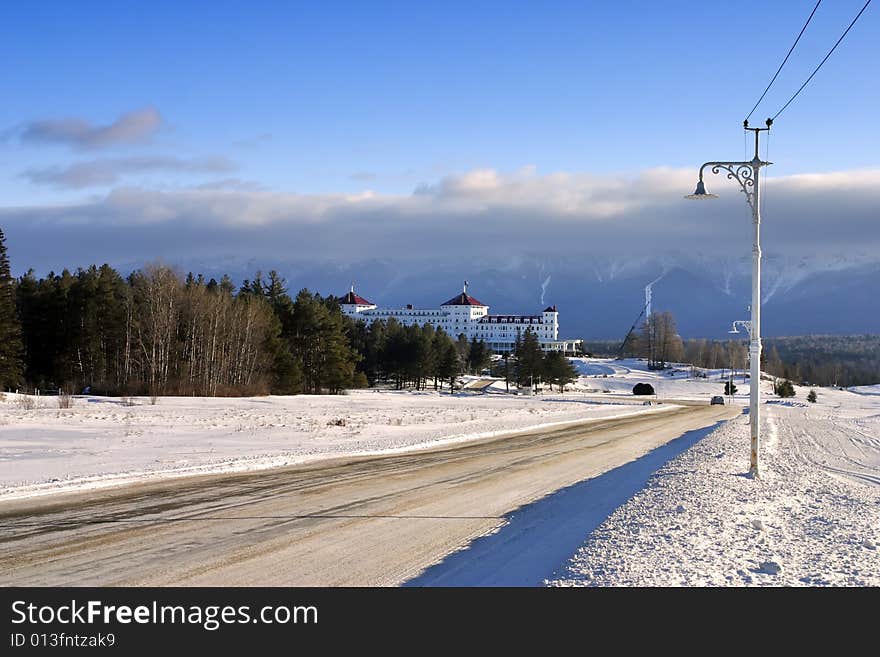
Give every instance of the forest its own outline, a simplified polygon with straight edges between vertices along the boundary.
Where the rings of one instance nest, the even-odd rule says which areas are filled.
[[[191,273],[184,276],[162,263],[151,264],[124,277],[107,264],[37,277],[32,270],[15,280],[11,275],[4,237],[0,230],[0,390],[34,390],[115,395],[171,395],[228,396],[272,394],[336,394],[351,388],[384,385],[400,389],[452,388],[460,374],[485,372],[493,363],[485,342],[450,336],[431,326],[403,326],[393,319],[366,324],[343,315],[336,297],[323,297],[304,288],[291,297],[285,281],[274,271],[244,281],[238,288],[227,275],[218,280]],[[543,382],[562,389],[576,377],[573,367],[561,354],[543,354],[536,336],[529,331],[518,344],[514,356],[495,363],[492,371],[518,386]]]
[[[845,387],[880,383],[880,335],[809,335],[801,336],[763,338],[761,370],[768,374],[803,385],[832,386]],[[748,345],[746,339],[721,341],[702,338],[681,339],[677,332],[674,319],[670,313],[652,313],[639,332],[631,333],[622,344],[618,341],[594,341],[585,343],[584,349],[592,355],[614,357],[619,355],[644,358],[659,368],[670,362],[682,362],[709,369],[732,369],[742,371],[748,368]]]

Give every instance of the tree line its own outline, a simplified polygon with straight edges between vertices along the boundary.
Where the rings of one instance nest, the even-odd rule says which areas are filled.
[[[681,362],[684,356],[683,342],[677,331],[677,326],[673,315],[667,311],[662,312],[652,312],[645,320],[638,333],[632,332],[628,334],[620,348],[620,354],[626,356],[644,358],[648,360],[649,369],[664,369],[668,363]]]
[[[393,319],[367,324],[344,316],[335,297],[323,297],[303,288],[295,297],[289,296],[286,283],[275,271],[245,281],[237,288],[227,275],[218,280],[191,273],[184,276],[163,264],[151,264],[124,277],[107,264],[37,277],[32,270],[15,280],[11,275],[4,237],[0,230],[0,385],[1,389],[86,391],[110,395],[229,395],[338,393],[346,389],[385,383],[399,389],[452,388],[461,374],[479,374],[489,369],[521,386],[544,381],[562,388],[577,376],[561,354],[542,354],[537,336],[528,331],[511,357],[493,364],[488,346],[482,341],[455,338],[431,326],[405,326]]]
[[[464,373],[479,373],[489,364],[490,354],[484,342],[473,340],[469,342],[462,334],[455,341],[440,328],[436,328],[429,324],[404,326],[393,317],[386,320],[377,320],[368,325],[363,320],[355,321],[347,318],[350,341],[361,358],[358,368],[365,385],[390,384],[397,389],[411,388],[422,390],[431,385],[436,391],[445,381],[452,387],[457,377]]]
[[[775,377],[802,385],[833,386],[845,387],[880,383],[880,335],[867,334],[846,336],[816,335],[763,338],[761,370]],[[593,355],[621,356],[647,359],[650,365],[661,368],[672,362],[681,362],[708,369],[746,370],[748,366],[748,340],[716,340],[701,338],[683,339],[677,335],[674,317],[668,312],[654,313],[643,323],[640,331],[628,335],[622,344],[612,341],[595,341],[585,343],[585,350]]]
[[[456,379],[463,374],[477,375],[486,374],[505,378],[508,389],[511,383],[518,387],[538,386],[542,382],[560,390],[577,378],[576,370],[562,354],[557,352],[542,352],[538,336],[529,327],[517,340],[512,351],[499,358],[492,359],[492,353],[484,341],[460,335],[454,340],[442,330],[428,324],[403,326],[394,318],[374,321],[369,325],[362,321],[352,322],[350,329],[354,347],[362,357],[359,368],[366,380],[367,385],[390,384],[397,388],[425,389],[430,386],[435,390],[444,385],[454,387]]]
[[[116,395],[235,395],[337,392],[360,383],[356,370],[361,357],[350,343],[348,328],[334,297],[323,298],[303,288],[293,299],[276,272],[245,281],[238,289],[227,275],[218,280],[192,274],[184,276],[162,264],[151,264],[125,277],[107,264],[38,277],[31,271],[17,279],[12,278],[4,235],[0,230],[0,389],[85,391]]]
[[[763,368],[772,375],[792,380],[804,385],[831,386],[843,387],[875,384],[880,382],[880,335],[852,335],[848,336],[811,335],[803,336],[770,338],[764,341]]]
[[[542,352],[538,338],[529,327],[521,336],[518,335],[512,352],[503,356],[501,361],[497,363],[492,373],[497,376],[503,376],[508,387],[512,381],[519,387],[533,387],[537,392],[539,384],[547,383],[552,391],[555,384],[559,392],[564,392],[565,386],[576,380],[578,376],[576,369],[562,353],[555,351]]]
[[[4,323],[18,324],[19,343],[4,350],[10,353],[9,366],[2,369],[2,385],[6,388],[62,389],[75,392],[88,391],[96,394],[199,395],[230,395],[338,391],[351,385],[357,356],[348,345],[341,316],[333,312],[332,302],[304,290],[293,299],[287,295],[282,282],[274,273],[265,283],[260,276],[237,289],[226,275],[219,281],[190,274],[184,277],[165,265],[150,265],[124,278],[108,264],[37,278],[31,270],[8,287],[14,289],[14,313],[3,308]]]

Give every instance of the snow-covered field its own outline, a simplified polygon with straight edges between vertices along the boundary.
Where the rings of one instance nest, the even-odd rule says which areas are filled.
[[[622,498],[636,494],[606,518],[599,515],[580,549],[545,583],[558,585],[880,585],[880,385],[841,390],[818,388],[819,402],[806,403],[807,388],[797,388],[796,398],[782,401],[770,393],[770,382],[761,383],[765,393],[761,479],[746,478],[749,439],[747,414],[728,422],[667,463],[640,489],[642,481]],[[37,408],[25,409],[18,396],[7,394],[0,404],[0,500],[180,475],[260,469],[338,456],[411,450],[532,428],[645,412],[663,412],[674,405],[645,406],[630,394],[635,382],[651,383],[660,399],[707,399],[722,392],[726,371],[676,368],[671,373],[646,371],[644,362],[634,360],[576,359],[580,378],[565,395],[545,393],[536,397],[503,394],[504,382],[497,382],[484,394],[388,391],[356,391],[348,395],[244,398],[160,398],[156,406],[141,398],[131,407],[118,398],[79,396],[71,409],[59,409],[55,398],[42,398]],[[734,404],[747,405],[749,383],[739,374]],[[570,554],[582,534],[575,533],[564,554]],[[594,498],[602,488],[584,487]],[[535,505],[554,502],[555,494]]]
[[[554,585],[771,585],[775,586],[880,585],[880,395],[877,385],[847,391],[818,389],[818,404],[806,404],[807,388],[799,388],[793,400],[768,399],[764,406],[763,472],[760,480],[747,479],[749,433],[746,415],[724,425],[658,471],[644,489],[619,508],[587,538],[581,549],[547,584]]]
[[[457,394],[453,396],[433,392],[355,391],[348,395],[242,398],[160,398],[155,406],[143,397],[130,407],[118,398],[84,396],[75,398],[71,409],[58,409],[57,398],[43,397],[33,409],[22,408],[16,395],[7,394],[0,404],[0,499],[55,492],[59,490],[114,485],[147,478],[268,468],[337,456],[416,449],[536,427],[644,412],[661,412],[672,406],[643,407],[636,400],[610,399],[604,404],[580,393],[546,394],[534,397],[501,394],[502,381],[493,392],[483,395]]]
[[[659,398],[695,399],[708,399],[709,396],[723,394],[724,386],[730,375],[730,369],[695,369],[692,376],[691,366],[679,365],[663,371],[647,371],[645,360],[625,359],[619,361],[608,359],[579,358],[572,361],[581,376],[572,389],[616,396],[620,395],[631,396],[633,386],[640,382],[651,384]],[[735,400],[747,404],[749,392],[749,381],[747,373],[736,371],[733,378],[736,389]],[[762,385],[762,391],[771,391],[771,382],[765,381]]]

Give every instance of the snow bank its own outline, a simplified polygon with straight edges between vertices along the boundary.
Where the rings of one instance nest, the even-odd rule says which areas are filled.
[[[748,416],[729,422],[659,470],[639,494],[618,509],[590,535],[574,557],[546,583],[556,586],[605,585],[733,585],[814,586],[819,585],[880,586],[880,514],[880,399],[818,388],[819,403],[800,406],[765,405],[763,475],[756,481],[744,476],[748,466]],[[809,389],[797,388],[797,398],[803,399]]]
[[[873,384],[875,385],[856,386],[849,388],[849,391],[859,394],[868,395],[875,395],[880,396],[880,384]]]

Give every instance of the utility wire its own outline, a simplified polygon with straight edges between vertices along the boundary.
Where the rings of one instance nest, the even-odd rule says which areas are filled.
[[[835,44],[807,79],[795,93],[772,118],[774,120],[785,110],[807,85],[843,40],[847,34],[870,4],[872,0],[868,0]]]
[[[786,63],[807,27],[811,21],[822,0],[818,0],[812,11],[797,37],[774,75],[762,94],[753,107],[746,118],[747,121],[750,118],[773,84]]]

